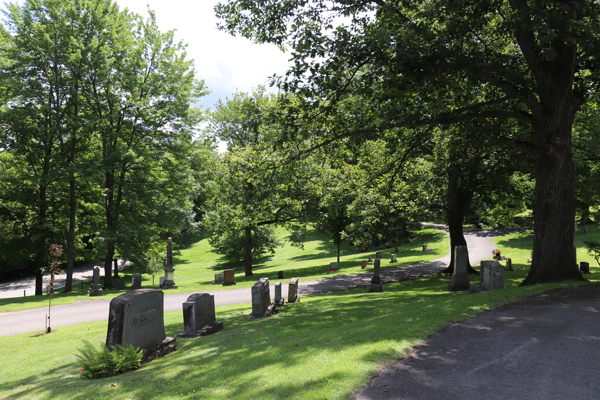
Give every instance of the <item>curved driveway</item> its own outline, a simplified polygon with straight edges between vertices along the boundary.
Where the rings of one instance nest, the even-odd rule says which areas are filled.
[[[74,304],[53,306],[51,310],[52,328],[82,323],[103,320],[107,321],[110,299],[81,300]],[[37,308],[23,311],[0,313],[0,336],[5,336],[33,331],[40,331],[44,329],[48,308]],[[308,281],[299,281],[299,295],[305,295],[331,292],[369,286],[371,278],[371,273],[358,274]],[[388,269],[381,272],[381,278],[384,283],[418,278],[422,276],[437,273],[448,265],[450,259],[449,255],[429,262],[403,267]],[[499,232],[491,231],[482,231],[465,229],[465,236],[469,249],[469,254],[472,265],[477,265],[481,260],[490,258],[493,247],[493,238]],[[209,293],[215,296],[215,306],[221,306],[251,302],[251,288],[214,291]],[[164,299],[164,312],[181,311],[183,304],[191,293],[180,293],[178,294],[165,294]],[[282,284],[282,296],[287,299],[287,284]],[[441,225],[426,224],[432,226],[444,229]]]

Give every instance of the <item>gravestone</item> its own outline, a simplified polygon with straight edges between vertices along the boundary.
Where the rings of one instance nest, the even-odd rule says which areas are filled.
[[[337,271],[338,269],[337,262],[332,262],[330,265],[329,271]]]
[[[367,260],[361,260],[360,265],[361,265],[361,269],[365,269],[367,266]]]
[[[375,258],[377,259],[381,259],[382,253],[381,251],[376,251],[376,253]]]
[[[167,256],[166,265],[164,269],[164,281],[160,287],[164,290],[169,289],[178,289],[175,283],[174,276],[175,268],[173,267],[172,254],[172,239],[170,236],[168,239],[167,252]]]
[[[93,272],[93,281],[92,285],[89,290],[89,296],[99,296],[103,295],[103,289],[101,288],[100,281],[100,268],[98,267],[94,267]]]
[[[397,261],[397,259],[396,254],[392,254],[391,257],[391,261],[389,262],[393,263],[396,263]]]
[[[280,281],[276,281],[275,286],[275,299],[274,301],[277,306],[283,306],[284,304],[284,300],[282,296],[282,286]]]
[[[371,281],[371,285],[369,288],[369,292],[382,292],[383,290],[383,286],[381,282],[380,275],[380,259],[376,259],[374,262],[374,273],[373,277]]]
[[[480,282],[484,290],[504,289],[504,269],[500,263],[496,261],[481,261],[480,266]]]
[[[125,279],[123,278],[118,278],[114,280],[115,282],[115,286],[114,286],[116,290],[124,290],[125,288]]]
[[[119,272],[118,265],[118,259],[113,259],[114,279],[115,278],[119,278],[119,275],[118,270]]]
[[[422,247],[422,251],[427,251],[428,249],[428,244],[426,243],[427,244],[423,244]]]
[[[127,343],[143,349],[142,363],[147,362],[176,350],[176,339],[171,337],[166,337],[164,330],[164,295],[162,291],[151,289],[137,289],[121,295],[111,300],[109,310],[108,329],[106,341],[106,346],[112,350],[114,346]]]
[[[283,279],[284,277],[284,271],[278,271],[278,279]]]
[[[133,290],[142,288],[141,287],[141,278],[140,274],[132,274],[132,288]]]
[[[224,271],[224,279],[223,286],[236,285],[235,277],[235,273],[233,269],[228,269]]]
[[[271,302],[269,288],[269,278],[263,277],[258,280],[252,287],[252,312],[248,318],[262,318],[267,310]]]
[[[213,283],[214,284],[223,284],[224,282],[224,273],[219,273],[215,274],[215,279]]]
[[[452,275],[451,281],[449,284],[449,291],[464,291],[469,290],[470,287],[468,273],[468,251],[467,246],[456,246],[454,252],[455,250],[454,267],[454,272]]]
[[[164,276],[160,276],[162,277],[159,277],[159,284],[160,282],[159,286],[162,287],[164,282]]]
[[[298,293],[298,280],[297,278],[293,278],[289,281],[288,286],[288,303],[295,303],[300,301]]]
[[[580,271],[584,274],[589,274],[591,273],[589,269],[589,263],[587,262],[580,262]]]
[[[184,332],[179,333],[177,337],[194,337],[210,335],[222,330],[224,326],[222,321],[216,321],[214,296],[207,293],[198,293],[190,295],[187,299],[186,302],[182,303],[184,322]]]
[[[506,258],[506,263],[505,270],[508,271],[514,271],[514,269],[512,267],[512,259],[510,258]]]
[[[587,234],[588,234],[589,230],[588,232],[588,227],[586,224],[584,227],[584,232],[582,233]]]

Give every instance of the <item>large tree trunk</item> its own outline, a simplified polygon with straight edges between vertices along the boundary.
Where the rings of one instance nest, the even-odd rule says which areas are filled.
[[[547,115],[534,121],[537,157],[536,164],[536,182],[534,212],[534,237],[532,265],[527,276],[522,285],[529,285],[573,279],[578,280],[585,280],[578,270],[575,260],[574,245],[575,196],[571,141],[572,137],[572,127],[575,111],[568,101],[563,100],[562,104],[557,100],[543,112]]]
[[[450,238],[451,260],[449,266],[441,272],[444,273],[454,273],[455,251],[455,246],[468,246],[464,237],[463,228],[464,216],[469,209],[473,194],[473,190],[465,187],[463,182],[461,185],[460,171],[458,168],[451,166],[448,173],[448,182],[447,205],[448,203],[447,214]],[[470,264],[467,251],[468,273],[478,273]]]
[[[43,276],[41,268],[38,266],[35,273],[36,280],[35,289],[35,296],[39,296],[43,295]]]
[[[66,293],[72,291],[72,279],[75,255],[75,239],[76,217],[76,180],[73,171],[69,183],[69,225],[68,240],[67,247],[68,245],[66,280],[64,291]]]
[[[340,251],[341,243],[341,239],[339,240],[337,240],[337,259],[338,267],[339,269],[340,257]]]
[[[253,246],[252,235],[252,231],[251,227],[246,227],[244,230],[244,234],[245,238],[244,243],[244,268],[245,276],[253,276],[252,267],[252,250]]]
[[[114,175],[112,171],[107,171],[105,174],[105,194],[106,192],[105,209],[106,225],[108,236],[106,252],[104,260],[104,289],[108,289],[112,287],[112,267],[114,255],[114,216],[113,212],[114,206]],[[106,149],[105,151],[105,157],[106,155]]]

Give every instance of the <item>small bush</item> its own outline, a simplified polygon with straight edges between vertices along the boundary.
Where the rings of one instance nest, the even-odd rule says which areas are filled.
[[[592,255],[596,260],[600,267],[600,241],[598,241],[584,240],[583,242],[587,247],[588,254]]]
[[[128,344],[115,346],[112,352],[102,343],[100,349],[96,349],[90,342],[84,340],[84,349],[78,349],[81,354],[77,354],[79,361],[81,376],[90,379],[102,378],[117,375],[121,373],[139,368],[142,354],[139,349]]]

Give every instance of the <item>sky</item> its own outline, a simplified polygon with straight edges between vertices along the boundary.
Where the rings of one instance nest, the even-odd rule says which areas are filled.
[[[290,64],[288,60],[289,56],[281,52],[275,45],[258,45],[242,37],[234,37],[217,29],[218,20],[213,9],[219,0],[116,0],[121,9],[127,8],[131,11],[146,16],[148,7],[155,11],[158,25],[163,32],[176,29],[175,37],[188,45],[187,52],[189,58],[194,60],[197,78],[203,79],[211,94],[202,98],[200,103],[204,109],[212,108],[219,99],[224,100],[237,90],[247,93],[259,85],[268,86],[268,77],[275,73],[283,74]]]

